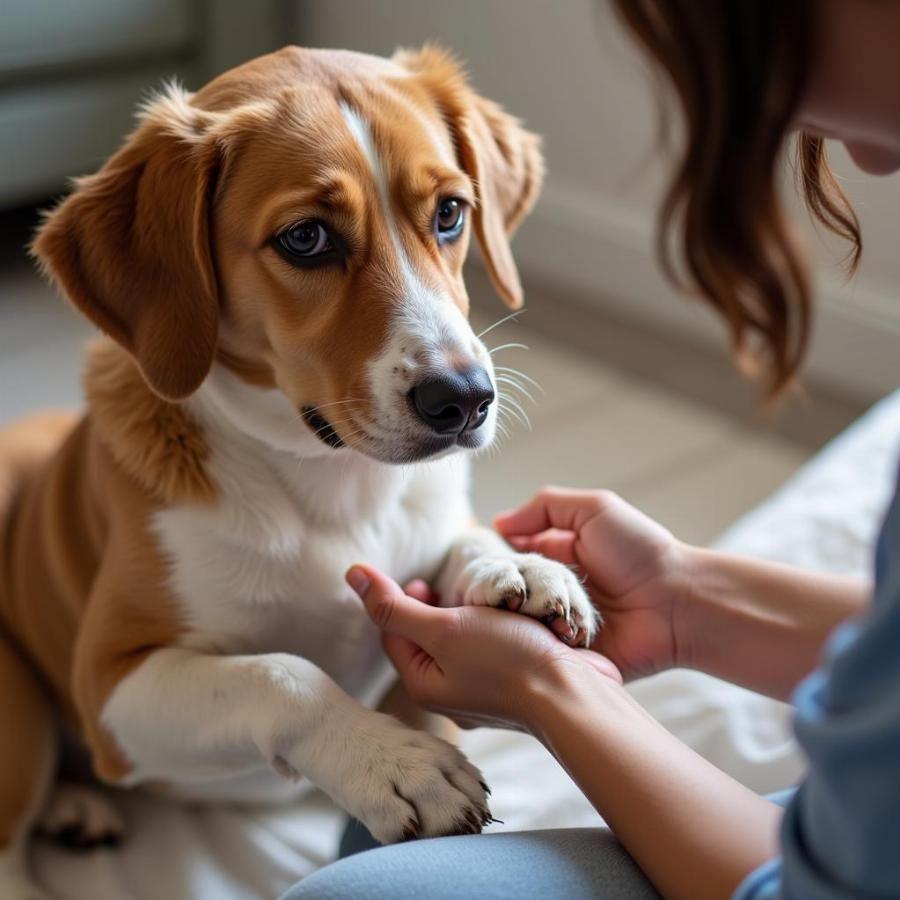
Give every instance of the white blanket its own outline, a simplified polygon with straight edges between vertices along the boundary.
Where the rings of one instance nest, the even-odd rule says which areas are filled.
[[[76,855],[41,841],[35,850],[38,876],[62,900],[179,900],[198,897],[226,900],[270,898],[333,857],[344,818],[322,794],[313,794],[298,807],[273,811],[214,807],[189,807],[128,792],[120,796],[131,834],[123,848]],[[810,462],[776,495],[734,525],[718,543],[721,548],[834,572],[858,574],[869,570],[871,545],[892,484],[900,432],[900,396],[889,397]],[[789,786],[802,771],[802,762],[790,737],[789,711],[782,705],[695,672],[675,671],[636,683],[631,691],[670,731],[756,791],[766,792]],[[484,730],[464,735],[463,747],[483,770],[493,790],[493,812],[505,823],[492,829],[519,829],[598,824],[599,818],[562,770],[538,743],[523,735]]]

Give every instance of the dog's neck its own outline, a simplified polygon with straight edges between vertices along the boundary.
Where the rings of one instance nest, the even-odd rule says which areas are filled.
[[[306,523],[346,528],[348,522],[366,522],[375,514],[402,501],[420,467],[400,467],[378,462],[350,449],[333,449],[314,436],[280,391],[255,387],[242,381],[218,365],[185,407],[197,419],[213,451],[212,476],[227,491],[230,484],[248,503],[259,502],[277,492],[294,507]],[[440,465],[440,461],[424,466]]]

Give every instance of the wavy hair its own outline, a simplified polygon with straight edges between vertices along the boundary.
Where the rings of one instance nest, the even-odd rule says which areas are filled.
[[[765,372],[769,397],[776,397],[792,380],[805,354],[810,334],[811,288],[806,260],[779,202],[779,167],[813,66],[816,40],[816,0],[612,0],[622,20],[674,87],[685,121],[686,140],[659,214],[658,253],[666,275],[679,287],[706,300],[725,320],[734,354],[743,367]],[[823,139],[803,132],[796,139],[796,176],[810,214],[829,230],[851,241],[848,270],[855,271],[862,250],[859,223],[829,166]]]

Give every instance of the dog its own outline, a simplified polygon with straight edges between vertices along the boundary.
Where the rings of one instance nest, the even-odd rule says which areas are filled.
[[[17,421],[0,432],[0,819],[0,895],[7,899],[39,896],[25,862],[28,837],[35,827],[58,828],[66,801],[82,811],[65,829],[79,844],[116,836],[122,823],[87,787],[54,783],[61,739],[82,748],[99,780],[118,786],[156,785],[183,796],[257,800],[317,784],[382,842],[480,830],[490,817],[482,776],[452,744],[377,710],[392,674],[375,629],[342,577],[356,560],[378,565],[400,581],[425,576],[447,604],[505,606],[544,620],[565,617],[575,643],[587,643],[597,627],[597,615],[574,574],[560,563],[515,551],[471,518],[466,458],[491,443],[497,424],[497,383],[489,352],[470,327],[462,267],[473,229],[497,292],[512,309],[522,306],[522,290],[508,240],[537,197],[543,173],[538,140],[498,106],[476,94],[450,54],[428,45],[384,59],[348,52],[287,48],[226,72],[193,95],[173,85],[144,105],[135,131],[98,173],[82,178],[39,227],[32,253],[69,302],[104,333],[87,357],[84,417],[48,413]]]

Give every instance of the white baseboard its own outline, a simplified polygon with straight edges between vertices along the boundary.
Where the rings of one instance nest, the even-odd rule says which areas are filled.
[[[563,291],[612,314],[706,345],[725,347],[724,332],[708,308],[679,296],[661,275],[654,256],[653,222],[649,215],[611,204],[602,194],[579,191],[551,179],[538,206],[515,239],[515,254],[524,275]],[[900,385],[900,298],[895,303],[870,288],[863,279],[846,286],[824,276],[819,279],[819,304],[814,341],[804,377],[808,380],[869,402]]]

